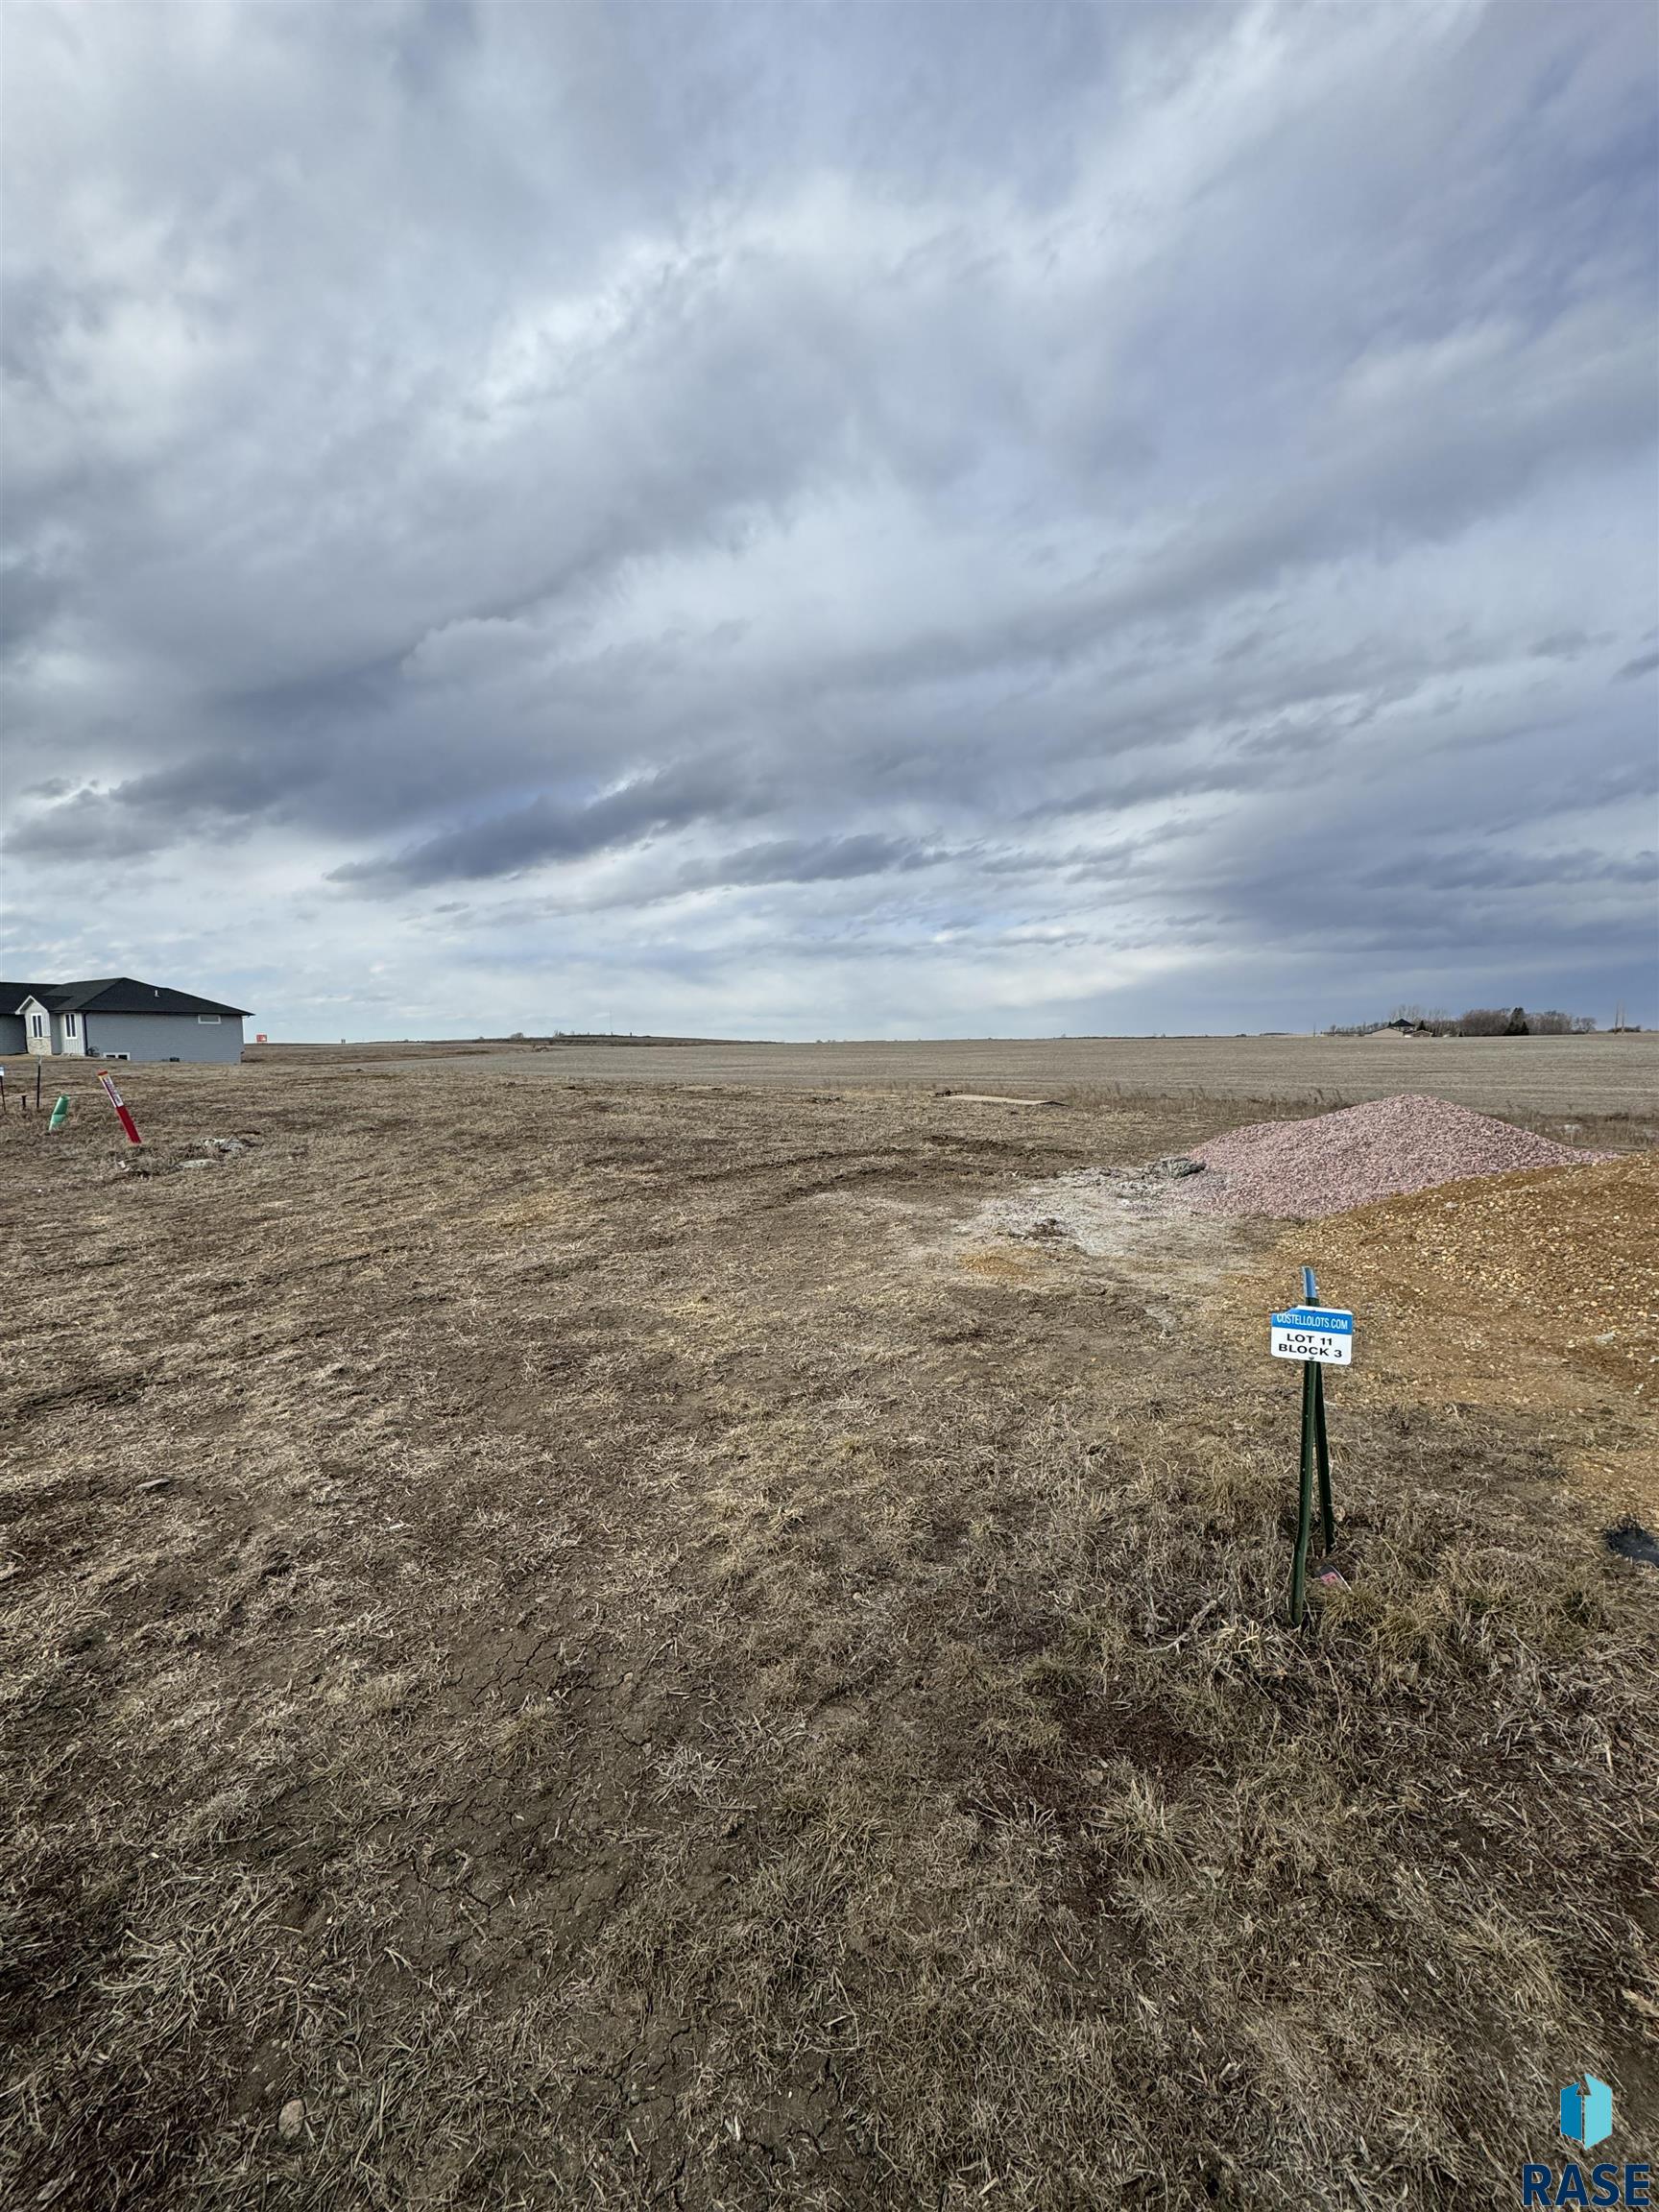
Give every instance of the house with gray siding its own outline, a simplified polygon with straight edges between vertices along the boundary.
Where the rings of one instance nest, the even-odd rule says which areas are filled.
[[[0,981],[0,1053],[147,1062],[238,1063],[247,1011],[167,987],[152,986],[128,976],[57,984]]]

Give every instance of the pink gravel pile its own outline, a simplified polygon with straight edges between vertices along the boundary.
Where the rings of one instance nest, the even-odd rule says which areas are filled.
[[[1180,1186],[1182,1198],[1193,1213],[1307,1218],[1321,1216],[1457,1179],[1583,1162],[1609,1156],[1573,1148],[1432,1096],[1402,1094],[1301,1120],[1269,1122],[1238,1128],[1195,1148],[1190,1156],[1206,1168]]]

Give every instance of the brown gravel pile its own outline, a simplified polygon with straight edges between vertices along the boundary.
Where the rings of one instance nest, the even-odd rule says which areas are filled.
[[[1404,1342],[1421,1342],[1425,1381],[1464,1363],[1488,1372],[1508,1345],[1537,1346],[1574,1372],[1618,1382],[1646,1397],[1659,1394],[1659,1154],[1647,1153],[1592,1166],[1575,1177],[1536,1174],[1471,1184],[1431,1196],[1396,1200],[1320,1230],[1315,1248],[1347,1302],[1371,1300],[1405,1318]]]
[[[1182,1197],[1194,1212],[1304,1219],[1322,1216],[1456,1180],[1592,1161],[1607,1156],[1577,1150],[1433,1096],[1407,1094],[1304,1119],[1252,1124],[1213,1139],[1193,1151],[1207,1172],[1182,1186]]]
[[[1322,1293],[1357,1315],[1356,1365],[1340,1377],[1340,1396],[1376,1394],[1412,1406],[1490,1407],[1533,1423],[1536,1441],[1556,1452],[1575,1481],[1612,1512],[1634,1511],[1648,1527],[1659,1527],[1659,1152],[1648,1151],[1563,1172],[1538,1171],[1470,1181],[1384,1202],[1287,1233],[1266,1263],[1230,1278],[1223,1292],[1228,1327],[1239,1347],[1260,1356],[1266,1310],[1292,1296],[1300,1264],[1314,1264]]]

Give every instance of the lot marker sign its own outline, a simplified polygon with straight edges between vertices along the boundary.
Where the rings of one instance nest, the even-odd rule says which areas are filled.
[[[1273,1357],[1341,1364],[1352,1363],[1353,1315],[1348,1310],[1304,1306],[1270,1314],[1270,1350]]]
[[[1311,1533],[1313,1483],[1316,1468],[1324,1551],[1328,1555],[1334,1546],[1334,1517],[1324,1398],[1323,1370],[1326,1363],[1351,1364],[1354,1317],[1349,1310],[1320,1307],[1313,1269],[1303,1266],[1303,1305],[1270,1315],[1270,1350],[1273,1357],[1299,1359],[1303,1366],[1302,1413],[1297,1532],[1292,1563],[1289,1608],[1291,1623],[1300,1626],[1305,1613],[1307,1562]]]

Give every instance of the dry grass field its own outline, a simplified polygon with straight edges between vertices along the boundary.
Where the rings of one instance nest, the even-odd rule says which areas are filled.
[[[810,1045],[645,1040],[459,1041],[442,1045],[250,1046],[249,1062],[269,1065],[422,1066],[440,1058],[493,1081],[505,1071],[580,1079],[806,1088],[881,1085],[1065,1095],[1069,1094],[1295,1103],[1306,1111],[1407,1092],[1425,1092],[1493,1114],[1659,1114],[1659,1031],[1562,1038],[1479,1039],[1215,1037],[955,1040]]]
[[[1619,1307],[1620,1359],[1560,1364],[1542,1306],[1526,1342],[1542,1386],[1476,1390],[1422,1352],[1446,1310],[1518,1311],[1503,1264],[1475,1280],[1423,1208],[1401,1229],[1214,1221],[1137,1226],[1113,1255],[971,1233],[981,1203],[1065,1168],[1145,1161],[1357,1081],[1259,1078],[1253,1043],[1234,1071],[1099,1075],[1000,1046],[874,1089],[844,1066],[804,1089],[632,1063],[717,1047],[435,1056],[283,1052],[239,1070],[131,1070],[149,1172],[128,1174],[87,1071],[60,1137],[12,1109],[0,1128],[0,1211],[6,1234],[0,1798],[0,2201],[77,2212],[184,2208],[1040,2207],[1512,2204],[1522,2159],[1551,2156],[1556,2086],[1590,2067],[1615,2085],[1629,2157],[1659,2103],[1659,1575],[1605,1550],[1619,1481],[1653,1446],[1643,1306]],[[1503,1058],[1467,1046],[1289,1047],[1414,1057],[1410,1082],[1628,1156],[1532,1177],[1479,1252],[1596,1238],[1585,1176],[1639,1229],[1659,1191],[1624,1039]],[[1285,1623],[1298,1377],[1264,1356],[1262,1298],[1290,1296],[1303,1252],[1355,1277],[1361,1364],[1330,1383],[1343,1575],[1296,1635]],[[1059,1097],[1038,1110],[936,1095],[942,1086]]]

